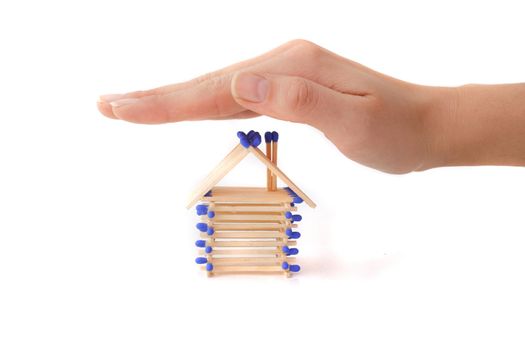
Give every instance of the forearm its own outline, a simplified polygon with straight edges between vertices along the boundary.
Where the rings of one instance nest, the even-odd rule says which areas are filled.
[[[426,109],[425,123],[429,136],[429,159],[426,168],[445,166],[472,165],[508,165],[525,166],[525,84],[508,84],[506,85],[467,85],[455,88],[429,88],[428,102],[430,107]]]

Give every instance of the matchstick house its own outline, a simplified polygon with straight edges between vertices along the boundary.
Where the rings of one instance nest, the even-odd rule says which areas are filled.
[[[196,226],[200,234],[200,239],[196,241],[196,246],[200,248],[196,263],[202,265],[208,276],[226,273],[278,273],[289,277],[291,273],[300,271],[300,266],[296,264],[295,257],[298,253],[296,245],[301,233],[294,231],[302,217],[296,213],[298,204],[304,202],[313,208],[317,205],[289,179],[277,166],[277,154],[278,136],[277,132],[265,132],[266,155],[258,147],[262,141],[259,133],[251,131],[247,134],[240,132],[236,133],[240,142],[217,166],[196,189],[188,204],[188,209],[200,202],[195,208],[201,221]],[[267,187],[222,187],[215,185],[250,153],[263,163],[267,168]],[[288,186],[277,189],[277,177]]]

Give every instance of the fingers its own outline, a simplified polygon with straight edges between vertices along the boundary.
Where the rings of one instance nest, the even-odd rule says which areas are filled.
[[[128,109],[119,107],[120,104],[124,104],[127,102],[141,102],[132,100],[117,102],[111,101],[116,106],[114,107],[109,103],[101,102],[100,100],[96,102],[98,108],[102,113],[102,114],[112,119],[119,119],[113,112],[114,108],[120,116],[120,119],[140,123],[161,123],[167,120],[169,116],[163,115],[157,111],[160,106],[150,106],[147,110],[151,115],[149,118],[146,114],[142,114],[145,107],[143,104],[137,104],[133,109],[131,105],[128,105]],[[252,111],[244,110],[237,112],[230,115],[214,116],[214,119],[235,119],[250,118],[258,116],[260,115]],[[168,110],[168,105],[163,110]]]
[[[113,119],[117,119],[113,113],[111,104],[110,103],[115,100],[120,99],[124,96],[120,94],[111,94],[109,95],[104,95],[100,96],[97,102],[97,107],[101,113],[105,116]]]
[[[363,97],[345,94],[333,90],[309,80],[295,76],[264,74],[257,74],[245,72],[234,76],[231,87],[233,95],[237,103],[252,111],[285,120],[309,124],[323,131],[327,131],[339,119],[355,120],[355,125],[360,124],[359,115]]]
[[[246,114],[247,110],[236,102],[231,94],[231,81],[233,74],[217,75],[217,76],[190,87],[176,90],[170,93],[162,94],[154,94],[137,98],[124,98],[113,100],[110,103],[112,117],[132,122],[151,124],[189,120],[224,119]],[[277,55],[253,67],[276,67],[291,66],[291,61],[284,61],[281,65],[282,58]],[[115,95],[108,95],[113,99]]]
[[[240,64],[231,66],[223,70],[210,74],[204,79],[197,78],[195,81],[151,90],[147,92],[139,92],[123,95],[116,99],[114,95],[110,95],[108,103],[103,102],[99,104],[99,109],[104,115],[138,123],[158,123],[188,120],[217,119],[231,118],[246,115],[249,109],[237,102],[231,94],[231,82],[235,74],[246,70],[264,72],[271,74],[302,77],[312,82],[346,94],[366,95],[369,90],[370,80],[370,72],[363,70],[357,65],[314,44],[303,41],[294,41],[256,59],[250,60]]]
[[[198,77],[189,81],[180,83],[167,85],[143,91],[136,91],[123,94],[113,94],[100,96],[97,105],[100,112],[107,117],[115,119],[118,118],[113,114],[113,109],[110,103],[118,99],[142,98],[147,96],[168,94],[185,89],[190,89],[198,85],[207,84],[210,80],[233,73],[247,67],[255,65],[290,49],[295,45],[296,45],[298,40],[294,40],[286,43],[266,53],[251,59],[246,60],[229,66],[224,68]]]
[[[129,98],[117,100],[110,103],[114,117],[131,122],[152,124],[188,120],[221,119],[250,115],[245,108],[236,103],[231,95],[230,88],[230,79],[226,79],[219,77],[207,81],[191,88],[179,90],[167,94],[146,96],[141,98]]]

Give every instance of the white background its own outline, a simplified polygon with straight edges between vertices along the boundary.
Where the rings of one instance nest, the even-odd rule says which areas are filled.
[[[332,347],[350,349],[523,349],[525,345],[525,276],[524,169],[499,167],[447,168],[400,176],[384,174],[347,160],[316,129],[262,117],[254,120],[186,123],[153,126],[135,125],[102,117],[94,105],[99,94],[132,91],[180,81],[259,54],[294,38],[305,38],[381,72],[416,83],[435,85],[525,82],[525,23],[520,2],[398,1],[257,1],[183,1],[105,1],[3,1],[0,9],[0,349],[247,349]],[[196,215],[184,207],[189,192],[236,143],[236,130],[280,131],[280,165],[319,205],[314,211],[303,205],[299,259],[304,271],[290,279],[274,276],[235,276],[207,279],[195,264]],[[223,182],[263,184],[265,171],[253,158],[249,158]]]

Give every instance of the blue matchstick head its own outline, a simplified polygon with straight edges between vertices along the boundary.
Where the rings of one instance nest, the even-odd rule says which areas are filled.
[[[212,251],[213,250],[211,246],[207,246],[205,249],[205,253],[208,254],[210,254]]]
[[[301,234],[298,232],[293,232],[292,229],[288,228],[285,232],[287,236],[291,239],[297,239],[301,237]]]
[[[240,144],[245,148],[249,148],[250,146],[250,142],[247,137],[244,137],[240,138]]]
[[[302,220],[302,216],[298,214],[294,215],[293,214],[292,219],[293,221],[297,221],[298,222]]]
[[[199,264],[203,264],[207,263],[207,258],[203,257],[197,257],[195,260],[196,263]]]
[[[212,190],[210,190],[203,196],[207,197],[211,197],[212,195]]]
[[[206,215],[208,211],[208,206],[206,205],[200,204],[196,206],[197,215]]]
[[[300,251],[296,248],[290,248],[287,254],[288,255],[297,255],[299,252]]]
[[[288,262],[284,261],[286,262],[281,263],[283,264],[281,265],[283,270],[287,270],[289,269],[289,265]]]
[[[288,237],[291,239],[299,239],[301,236],[300,232],[292,232],[292,234]]]
[[[303,202],[303,199],[301,197],[297,196],[293,198],[293,203],[295,203],[299,204]]]
[[[274,142],[278,142],[279,136],[279,134],[275,131],[273,131],[272,134],[272,141]]]
[[[210,218],[210,219],[215,217],[215,212],[213,211],[209,211],[207,214],[208,218]]]
[[[243,137],[246,137],[246,134],[244,132],[240,131],[238,131],[237,134],[237,136],[239,139]]]
[[[206,266],[206,270],[208,271],[212,271],[213,269],[213,264],[209,263],[207,263]]]
[[[261,143],[261,137],[259,133],[252,130],[248,133],[247,138],[251,146],[256,147]]]
[[[292,217],[292,213],[290,211],[286,211],[288,212],[285,212],[285,216],[287,219],[291,219]]]
[[[261,143],[261,136],[257,131],[250,140],[252,146],[254,147],[258,147]]]
[[[208,227],[207,230],[207,234],[211,236],[212,235],[214,234],[214,230],[213,227]]]
[[[197,229],[202,232],[206,232],[208,228],[208,225],[205,223],[197,223],[196,226]]]
[[[288,253],[290,250],[291,249],[287,246],[283,246],[282,248],[282,252],[286,254],[288,254]]]
[[[268,131],[267,133],[266,131],[264,135],[265,143],[270,143],[272,140],[272,133]]]
[[[290,265],[289,268],[290,271],[293,272],[299,272],[301,268],[300,267],[299,265]]]
[[[198,247],[204,248],[206,245],[206,241],[204,240],[197,240],[196,242],[195,240],[195,245]]]

